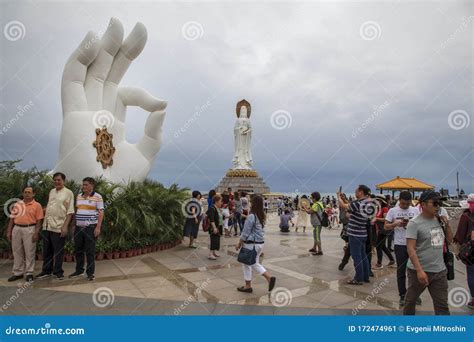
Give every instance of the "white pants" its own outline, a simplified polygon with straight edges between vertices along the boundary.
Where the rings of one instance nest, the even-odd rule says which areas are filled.
[[[252,269],[254,269],[256,273],[260,275],[266,272],[266,269],[259,263],[259,259],[261,254],[263,250],[264,244],[255,244],[255,248],[257,252],[256,261],[256,263],[252,265],[248,265],[244,264],[241,266],[243,267],[244,279],[246,281],[251,281],[252,279]],[[248,244],[244,243],[243,247],[250,249],[254,249],[254,244]]]
[[[223,228],[227,230],[229,228],[228,224],[229,220],[230,212],[228,208],[224,208],[222,211],[223,216]]]

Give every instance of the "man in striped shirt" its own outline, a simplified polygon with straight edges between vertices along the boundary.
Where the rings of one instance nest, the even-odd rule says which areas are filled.
[[[367,231],[367,225],[371,216],[373,215],[376,210],[373,203],[372,204],[369,197],[370,193],[370,189],[365,185],[359,185],[355,191],[356,200],[349,203],[344,202],[340,198],[341,194],[338,193],[339,202],[342,208],[347,210],[350,214],[350,216],[347,228],[347,233],[350,253],[354,261],[355,273],[354,279],[349,280],[347,284],[354,285],[361,285],[365,282],[369,282],[369,262],[366,251],[366,244],[368,236]]]
[[[75,253],[76,263],[76,271],[68,277],[73,278],[84,275],[84,254],[86,255],[87,263],[86,274],[89,281],[94,280],[95,264],[95,255],[96,239],[100,234],[103,217],[103,212],[104,206],[102,196],[98,193],[94,191],[95,184],[95,180],[89,176],[83,179],[82,188],[83,192],[77,196],[76,205],[76,222],[74,234]]]

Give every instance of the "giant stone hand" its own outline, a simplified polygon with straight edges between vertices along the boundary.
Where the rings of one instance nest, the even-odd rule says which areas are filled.
[[[133,180],[141,180],[145,179],[153,164],[162,142],[162,126],[165,115],[166,102],[155,98],[142,88],[119,86],[120,82],[131,63],[143,51],[147,38],[147,31],[143,24],[138,22],[127,38],[123,41],[123,26],[117,18],[112,18],[101,40],[92,32],[88,33],[85,38],[66,63],[63,74],[61,91],[62,97],[63,121],[60,142],[59,160],[54,170],[65,173],[67,178],[80,181],[87,176],[101,176],[113,182],[123,183]],[[150,113],[146,122],[143,136],[137,144],[131,144],[125,140],[125,121],[127,106],[138,106]],[[96,142],[98,133],[105,133],[105,127],[112,138],[106,133],[106,139]]]

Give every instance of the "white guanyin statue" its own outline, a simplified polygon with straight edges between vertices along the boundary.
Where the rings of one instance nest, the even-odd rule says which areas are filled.
[[[252,130],[250,120],[251,107],[249,101],[243,100],[239,102],[238,101],[236,110],[237,118],[234,128],[235,152],[232,162],[233,166],[232,169],[252,169],[251,139]]]

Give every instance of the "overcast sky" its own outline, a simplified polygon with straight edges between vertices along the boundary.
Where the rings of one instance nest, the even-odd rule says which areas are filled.
[[[348,191],[361,182],[371,186],[397,176],[416,177],[438,187],[448,187],[454,193],[456,170],[460,173],[461,186],[468,192],[474,190],[473,89],[473,33],[474,13],[471,1],[411,2],[402,1],[368,2],[339,1],[335,2],[132,2],[49,2],[1,1],[0,160],[21,158],[21,168],[51,169],[56,164],[62,119],[60,93],[60,82],[65,61],[90,29],[103,33],[111,16],[120,18],[127,34],[139,20],[148,28],[148,41],[143,53],[133,62],[121,84],[142,87],[154,95],[169,101],[164,126],[164,143],[149,176],[168,186],[173,183],[206,191],[217,183],[231,165],[236,102],[245,97],[252,105],[251,121],[253,126],[252,149],[255,168],[273,191],[294,192],[334,192],[340,184]],[[137,108],[128,111],[126,136],[130,142],[137,142],[141,137],[147,113]],[[20,34],[4,29],[13,25],[19,28]],[[28,109],[22,114],[17,113],[28,104]]]

